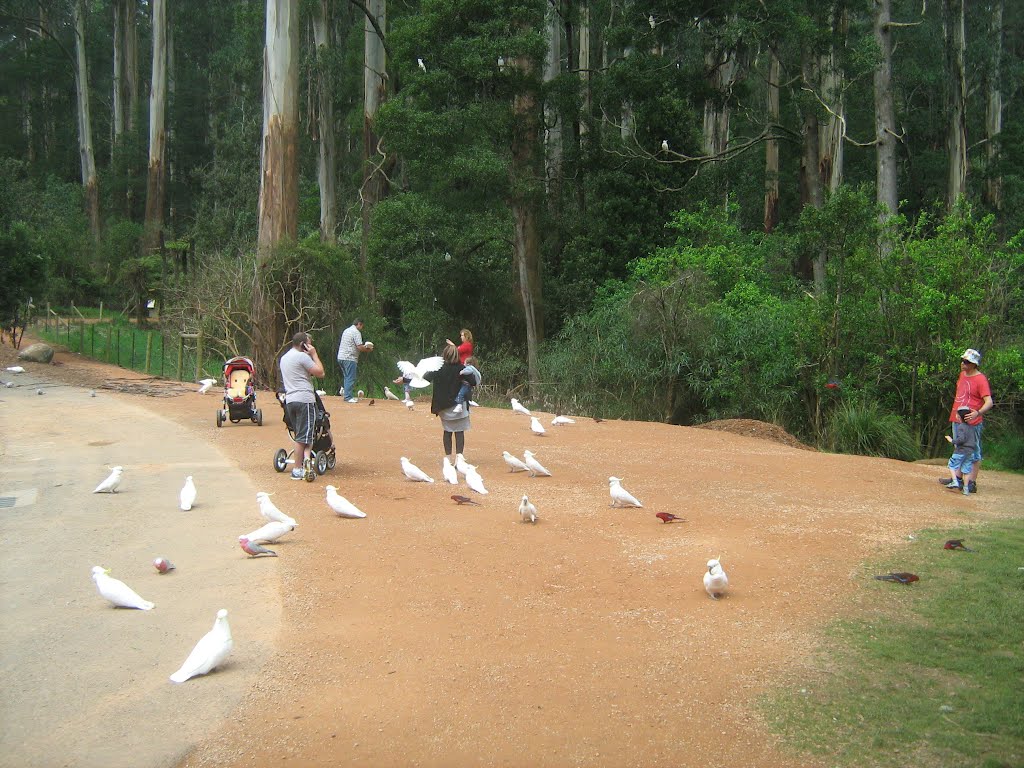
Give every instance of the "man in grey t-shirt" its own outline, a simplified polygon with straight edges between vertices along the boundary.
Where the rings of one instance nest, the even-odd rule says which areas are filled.
[[[292,346],[279,360],[282,382],[285,392],[285,408],[294,433],[295,447],[294,452],[296,464],[291,473],[292,479],[301,480],[304,476],[304,463],[308,450],[312,447],[315,421],[315,405],[316,399],[311,376],[322,377],[326,373],[308,334],[299,331],[293,338]]]
[[[358,401],[354,391],[358,360],[360,352],[370,351],[374,348],[372,342],[363,342],[361,332],[363,325],[361,318],[356,318],[351,326],[345,329],[341,336],[337,358],[343,377],[343,389],[341,393],[347,402],[353,403]]]

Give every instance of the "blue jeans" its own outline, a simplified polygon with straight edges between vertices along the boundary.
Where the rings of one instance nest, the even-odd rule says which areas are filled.
[[[343,377],[344,398],[347,400],[355,397],[354,389],[357,369],[357,362],[353,360],[340,360],[338,361]]]

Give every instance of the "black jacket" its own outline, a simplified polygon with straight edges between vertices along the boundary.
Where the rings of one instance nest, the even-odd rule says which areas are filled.
[[[446,363],[438,371],[425,373],[424,378],[433,384],[431,408],[431,413],[437,415],[442,411],[455,405],[455,400],[461,384],[459,374],[463,366],[458,363]]]

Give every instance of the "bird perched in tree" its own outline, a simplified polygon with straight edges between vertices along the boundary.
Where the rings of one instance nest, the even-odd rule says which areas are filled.
[[[703,583],[707,592],[712,598],[717,600],[719,596],[725,592],[728,587],[728,578],[718,559],[712,559],[707,562],[707,571],[703,577]]]
[[[259,543],[253,542],[244,536],[240,536],[238,540],[240,548],[252,557],[262,555],[277,556],[277,553],[264,547]]]
[[[656,21],[654,15],[650,14],[648,18],[648,22],[652,30],[654,29],[656,25]]]
[[[123,467],[119,466],[111,467],[111,474],[94,489],[93,493],[116,493],[122,478],[123,471]]]
[[[976,551],[965,546],[962,539],[952,539],[946,541],[944,545],[944,549],[949,550],[957,550],[962,551],[972,552]]]
[[[154,559],[153,564],[159,574],[165,574],[175,569],[175,565],[166,558],[162,557],[158,557]]]
[[[536,523],[538,517],[535,505],[530,502],[527,496],[528,495],[523,494],[519,507],[519,510],[522,522]]]
[[[337,515],[348,518],[361,519],[366,517],[366,514],[360,510],[353,504],[343,496],[339,495],[334,485],[328,485],[326,488],[326,500],[328,504]]]
[[[661,147],[662,151],[668,151],[669,149],[669,144],[667,140],[663,140],[661,144]]]
[[[462,495],[456,494],[451,496],[451,499],[457,503],[455,504],[462,505],[466,504],[475,505],[479,505],[479,502],[472,499]]]
[[[430,477],[424,472],[405,457],[400,457],[401,467],[403,472],[408,479],[419,482],[423,482],[434,483],[434,479]]]
[[[204,394],[210,390],[215,383],[216,385],[216,380],[211,378],[207,378],[199,381],[200,385],[201,385],[197,392],[200,394]]]
[[[546,435],[546,431],[537,417],[531,415],[531,430],[535,435],[542,436]]]
[[[172,682],[179,683],[183,682],[194,676],[207,674],[221,664],[231,652],[233,645],[233,641],[227,619],[227,609],[220,609],[212,629],[198,642],[181,667],[169,677]]]
[[[384,390],[385,396],[387,400],[392,400],[397,401],[401,400],[385,385]]]
[[[417,58],[417,64],[420,70],[425,73],[427,71],[426,68],[425,64],[422,58]]]
[[[444,478],[447,483],[458,485],[458,474],[455,467],[447,456],[443,457],[442,472]]]
[[[124,583],[109,576],[110,570],[97,565],[92,568],[92,577],[101,596],[117,607],[138,609],[147,611],[155,607],[154,603],[144,599]]]
[[[552,420],[552,425],[558,426],[562,425],[575,424],[575,420],[565,416],[561,415],[556,415]]]
[[[621,479],[613,476],[609,478],[609,489],[612,502],[610,506],[615,507],[623,507],[628,506],[642,508],[643,504],[621,486]]]
[[[903,584],[910,584],[919,580],[919,576],[915,574],[907,572],[892,572],[884,575],[877,575],[873,578],[877,580],[896,582]]]
[[[530,474],[530,477],[543,476],[551,476],[551,472],[544,467],[540,462],[536,460],[535,456],[530,450],[524,450],[524,461]]]
[[[508,451],[503,451],[503,459],[510,468],[510,472],[529,471],[529,467],[521,460],[511,455]]]
[[[197,491],[192,476],[187,476],[179,495],[180,501],[180,509],[183,511],[190,511],[195,501],[197,495]]]
[[[677,516],[671,513],[664,512],[656,513],[656,517],[660,519],[664,523],[669,523],[674,521],[678,521],[685,522],[683,518]]]
[[[532,416],[531,412],[526,408],[515,398],[511,398],[510,403],[512,410],[517,413],[528,416]]]

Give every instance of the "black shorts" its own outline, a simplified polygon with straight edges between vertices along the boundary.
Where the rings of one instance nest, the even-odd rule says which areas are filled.
[[[316,416],[316,403],[297,403],[287,402],[286,408],[294,436],[295,442],[307,445],[312,445]]]

